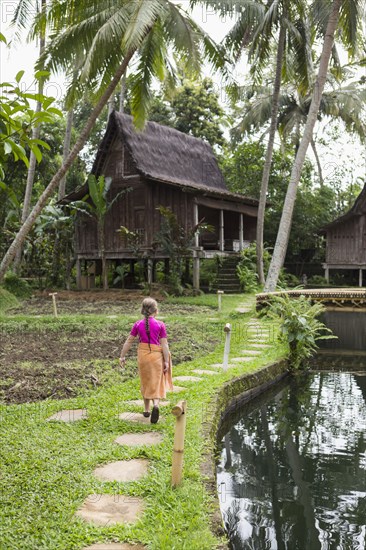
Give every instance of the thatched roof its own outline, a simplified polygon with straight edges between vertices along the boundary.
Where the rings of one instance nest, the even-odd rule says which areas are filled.
[[[349,211],[332,222],[323,227],[319,232],[321,234],[326,233],[330,229],[334,227],[347,221],[353,217],[365,215],[366,211],[366,183],[363,189],[357,198],[355,202]]]
[[[117,127],[118,132],[128,148],[139,172],[145,176],[163,181],[185,185],[192,185],[214,188],[212,189],[228,191],[210,145],[202,140],[183,133],[172,128],[148,121],[143,131],[136,131],[133,125],[132,117],[114,111],[109,124]]]
[[[258,200],[236,193],[231,193],[227,188],[211,146],[202,140],[188,135],[170,127],[164,126],[154,122],[147,122],[143,131],[137,131],[133,125],[133,120],[131,116],[114,111],[110,116],[106,132],[97,153],[92,169],[92,173],[98,176],[102,171],[112,143],[116,136],[125,144],[134,162],[137,172],[146,178],[176,186],[188,188],[199,191],[210,196],[256,206],[258,205]],[[65,197],[64,201],[73,200],[80,197],[87,192],[87,182],[83,187]]]

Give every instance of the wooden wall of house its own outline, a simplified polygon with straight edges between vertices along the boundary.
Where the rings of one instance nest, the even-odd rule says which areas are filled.
[[[361,263],[366,263],[366,215],[352,217],[343,223],[340,223],[330,229],[327,233],[326,256],[326,262],[330,264],[336,264],[357,265]]]

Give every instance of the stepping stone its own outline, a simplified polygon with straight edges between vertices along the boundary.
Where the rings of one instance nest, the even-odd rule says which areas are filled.
[[[192,376],[178,376],[173,379],[173,382],[178,381],[200,381],[203,379],[198,377]]]
[[[140,545],[142,544],[132,545],[128,543],[97,543],[90,546],[84,548],[84,550],[145,550],[146,548],[147,547]]]
[[[216,363],[209,366],[216,368],[223,370],[223,364],[221,363]],[[228,368],[233,367],[236,365],[228,364]]]
[[[110,463],[99,467],[94,470],[94,475],[99,479],[103,481],[111,481],[124,482],[135,481],[140,479],[147,474],[149,461],[145,459],[132,459],[130,460],[123,460]]]
[[[138,406],[143,408],[144,406],[144,401],[142,400],[129,400],[131,401],[126,401],[122,403],[129,405],[133,405]],[[159,406],[159,407],[166,406],[170,405],[170,401],[160,401]]]
[[[186,390],[188,388],[173,385],[173,390],[169,393],[179,393]]]
[[[163,435],[158,432],[147,432],[145,433],[127,433],[120,436],[115,439],[115,443],[132,447],[137,447],[145,445],[150,446],[158,444],[163,441]]]
[[[47,419],[47,421],[59,421],[69,423],[88,418],[87,417],[87,413],[86,409],[76,409],[74,410],[62,410],[57,412]]]
[[[253,309],[251,308],[246,308],[242,307],[244,308],[236,308],[236,311],[243,314],[248,313]]]
[[[256,350],[241,350],[241,353],[248,355],[257,356],[257,355],[261,355],[261,352]]]
[[[142,413],[129,412],[126,412],[119,414],[119,419],[125,421],[143,424],[152,425],[150,421],[150,417],[146,418],[142,415]],[[159,421],[160,422],[161,422],[163,418],[160,414]]]
[[[215,375],[219,373],[216,371],[206,370],[200,369],[196,369],[192,371],[195,372],[193,373],[200,374]]]
[[[109,495],[111,494],[92,494],[87,497],[81,507],[75,514],[84,520],[84,521],[105,527],[109,525],[122,523],[123,524],[136,522],[140,517],[143,511],[144,505],[143,500],[138,497],[133,497],[120,494]]]
[[[250,343],[250,346],[253,347],[261,348],[262,349],[268,348],[272,347],[268,344],[258,343]]]
[[[233,358],[231,359],[232,361],[240,363],[241,362],[248,362],[253,361],[253,358],[251,357],[241,357],[237,358]]]

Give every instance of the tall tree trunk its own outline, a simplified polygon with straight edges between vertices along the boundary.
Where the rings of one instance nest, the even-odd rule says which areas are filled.
[[[92,130],[97,119],[108,100],[118,84],[136,50],[135,47],[127,53],[124,59],[111,82],[103,94],[90,115],[80,135],[67,158],[65,162],[57,172],[41,195],[38,201],[17,234],[5,255],[0,265],[0,282],[2,281],[8,268],[12,261],[17,251],[21,246],[32,227],[35,221],[42,211],[48,200],[57,188],[62,178],[67,172],[86,142]],[[146,30],[146,35],[151,31],[151,26]]]
[[[298,184],[301,176],[301,171],[304,163],[307,150],[312,138],[315,125],[326,80],[329,62],[334,42],[334,35],[338,25],[341,5],[343,0],[334,0],[330,17],[327,26],[320,62],[318,74],[314,89],[311,103],[303,135],[294,163],[291,174],[283,209],[272,259],[264,291],[274,291],[276,287],[280,271],[284,263],[289,237]]]
[[[119,103],[119,112],[124,113],[124,108],[126,92],[126,73],[125,73],[122,78],[121,81],[121,85]]]
[[[262,177],[258,212],[256,238],[257,266],[257,271],[260,285],[264,285],[265,281],[263,258],[263,246],[264,224],[266,201],[270,172],[272,161],[274,142],[277,126],[277,119],[279,107],[279,100],[281,84],[283,60],[286,35],[286,29],[281,24],[277,51],[275,79],[273,90],[270,127],[264,167]]]
[[[27,179],[22,212],[21,223],[23,224],[29,215],[36,167],[37,160],[33,151],[31,149],[29,160],[29,164],[27,174]],[[19,270],[22,259],[23,248],[21,245],[17,251],[14,261],[14,266],[15,272]],[[43,54],[45,46],[45,34],[41,34],[39,38],[39,57]],[[39,139],[41,127],[38,126],[32,130],[32,139]],[[44,87],[44,78],[40,78],[38,82],[38,94],[42,95]],[[35,112],[40,113],[42,106],[40,101],[37,100]],[[46,7],[46,0],[42,0],[41,7],[42,13]]]
[[[73,119],[74,113],[72,108],[68,111],[67,116],[66,128],[63,146],[63,163],[65,163],[70,151],[71,138],[72,132]],[[66,175],[62,177],[59,185],[58,196],[58,200],[64,199],[66,188]]]
[[[313,138],[312,138],[310,143],[316,160],[318,172],[319,182],[320,182],[320,186],[323,187],[324,183],[322,168],[318,154],[315,142]]]

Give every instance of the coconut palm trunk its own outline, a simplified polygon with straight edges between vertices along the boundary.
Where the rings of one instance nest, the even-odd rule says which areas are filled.
[[[310,143],[314,154],[317,166],[318,172],[319,182],[321,187],[323,187],[324,186],[324,182],[322,168],[320,160],[315,142],[316,141],[312,138]]]
[[[297,190],[301,175],[301,171],[304,163],[307,150],[313,136],[313,132],[316,121],[327,76],[329,62],[334,42],[334,35],[338,25],[342,0],[334,0],[330,16],[328,22],[322,51],[317,79],[315,85],[303,136],[295,159],[291,174],[283,209],[275,246],[265,286],[265,291],[274,291],[276,287],[280,271],[283,266],[286,254],[289,238]]]
[[[72,108],[67,113],[66,127],[64,140],[63,147],[63,162],[66,161],[70,151],[71,140],[73,121],[74,112]],[[62,177],[59,185],[58,196],[58,200],[62,200],[65,195],[66,189],[66,175]]]
[[[66,174],[79,153],[85,144],[89,136],[100,113],[107,103],[109,98],[114,91],[125,71],[132,57],[137,48],[132,48],[126,55],[123,61],[117,70],[114,77],[108,86],[93,110],[70,153],[65,161],[41,195],[39,199],[20,229],[6,253],[0,265],[0,282],[2,281],[8,268],[13,260],[16,253],[22,245],[33,225],[51,196],[58,187],[61,180]],[[150,26],[146,31],[146,35],[150,32]]]
[[[279,107],[279,101],[281,84],[283,60],[286,36],[286,30],[281,24],[280,29],[276,60],[276,65],[275,78],[273,90],[271,114],[271,120],[267,148],[262,178],[258,211],[256,239],[257,263],[257,271],[260,285],[264,285],[265,281],[263,258],[263,248],[264,222],[266,202],[270,172],[272,161],[274,142],[277,125],[277,118]]]

